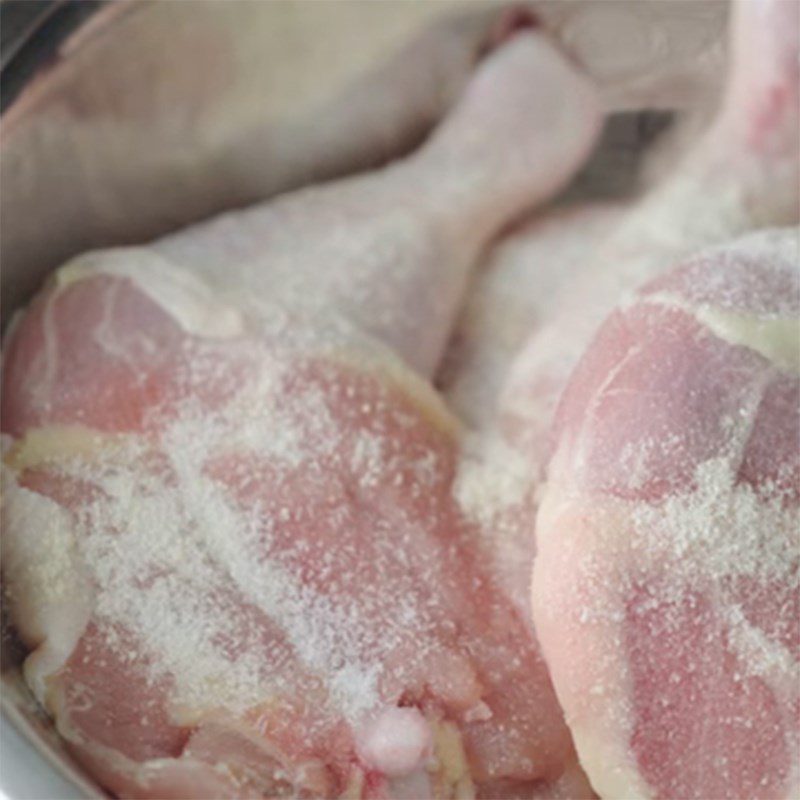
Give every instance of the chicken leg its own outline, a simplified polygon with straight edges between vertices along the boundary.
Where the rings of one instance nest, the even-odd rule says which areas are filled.
[[[797,623],[800,610],[800,450],[800,254],[797,229],[772,229],[700,253],[654,281],[607,319],[579,364],[562,399],[556,423],[556,448],[539,512],[533,586],[534,620],[583,764],[597,792],[606,797],[789,798],[797,795],[800,772],[800,640]]]
[[[308,190],[168,236],[149,247],[95,252],[64,266],[12,330],[4,359],[3,425],[8,444],[3,567],[15,623],[29,648],[25,676],[70,747],[104,785],[123,797],[239,797],[243,796],[458,797],[569,792],[572,797],[589,795],[532,633],[491,577],[451,494],[458,428],[430,387],[471,263],[501,227],[557,190],[575,172],[597,133],[599,116],[592,89],[540,34],[525,31],[485,59],[450,116],[418,153],[380,172]]]

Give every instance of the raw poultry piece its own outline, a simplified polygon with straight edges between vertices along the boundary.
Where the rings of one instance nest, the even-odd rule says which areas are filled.
[[[268,207],[260,206],[160,240],[154,248],[166,258],[187,263],[213,285],[216,293],[239,303],[282,300],[315,317],[335,311],[393,348],[425,377],[437,369],[474,260],[496,233],[527,210],[562,188],[587,156],[599,128],[599,116],[594,92],[584,83],[564,104],[559,96],[564,70],[556,59],[529,59],[528,70],[540,82],[535,91],[522,80],[512,82],[479,73],[470,84],[469,102],[458,105],[414,158],[378,173],[378,177],[357,177],[337,183],[333,192],[327,187],[308,189],[283,198]],[[526,130],[533,131],[546,124],[552,132],[531,136],[527,146],[517,144]],[[230,266],[230,243],[249,255]],[[481,119],[484,104],[492,109],[493,119]],[[419,329],[423,319],[427,325],[424,337]],[[475,196],[492,192],[480,202]],[[438,226],[437,236],[427,229]],[[307,235],[313,223],[314,237]]]
[[[14,327],[5,352],[3,412],[7,468],[3,570],[14,622],[29,648],[25,677],[74,753],[106,787],[125,797],[427,797],[590,796],[532,633],[484,565],[482,552],[451,497],[457,427],[425,379],[437,366],[469,267],[490,237],[533,203],[544,200],[570,179],[591,146],[600,121],[593,91],[540,34],[524,32],[485,59],[449,118],[416,155],[381,172],[300,193],[170,236],[149,247],[95,252],[65,265]]]
[[[800,81],[798,77],[798,4],[776,0],[737,3],[731,27],[732,59],[728,82],[719,112],[704,135],[678,160],[673,173],[654,186],[642,199],[610,214],[608,206],[588,205],[545,218],[520,231],[493,253],[492,271],[477,282],[452,351],[454,362],[441,378],[447,398],[460,415],[479,431],[466,440],[457,483],[458,502],[480,527],[499,574],[514,595],[520,608],[528,606],[529,578],[535,549],[534,522],[537,498],[551,446],[551,427],[556,405],[570,375],[601,322],[625,294],[702,246],[714,244],[756,227],[797,222],[800,202]],[[527,289],[521,289],[511,306],[501,306],[494,299],[507,280],[524,274]],[[527,344],[519,345],[526,318],[533,329]],[[470,312],[478,307],[477,333],[470,330]],[[492,326],[480,320],[502,318],[503,323]]]
[[[756,227],[796,223],[800,210],[800,4],[783,0],[742,0],[734,5],[731,33],[732,57],[728,82],[720,110],[709,129],[675,166],[671,174],[635,204],[617,225],[610,226],[610,236],[563,296],[549,323],[535,332],[515,363],[500,402],[503,428],[540,468],[546,459],[548,433],[556,404],[570,374],[601,322],[629,289],[642,284],[701,247],[723,242]],[[581,226],[576,226],[575,236],[583,236]]]
[[[653,281],[609,317],[581,360],[561,400],[556,423],[556,445],[537,522],[537,554],[532,588],[537,631],[584,768],[600,796],[634,798],[794,798],[800,790],[800,257],[798,229],[768,229],[691,257],[675,270]]]
[[[497,398],[506,380],[509,367],[527,339],[557,318],[559,308],[570,304],[573,284],[584,275],[595,275],[607,241],[634,207],[628,196],[612,202],[571,202],[543,214],[539,210],[523,224],[505,234],[493,248],[471,286],[437,381],[453,411],[471,428],[486,429],[495,420]],[[718,103],[724,69],[728,3],[710,0],[679,4],[666,0],[637,3],[630,0],[577,0],[567,3],[543,1],[521,5],[519,14],[534,14],[539,24],[591,75],[606,109],[616,111],[662,109],[681,113],[679,131],[672,130],[668,149],[660,145],[658,157],[649,159],[647,172],[653,172],[653,161],[661,170],[699,123],[697,115],[707,118]],[[610,140],[622,129],[630,136],[633,120],[612,119],[609,132]],[[499,30],[513,23],[511,11],[496,21]],[[602,150],[592,158],[596,161],[615,162]],[[554,322],[559,334],[567,327]]]
[[[607,337],[597,340],[582,363],[592,363],[592,386],[576,376],[568,395],[569,423],[561,420],[557,460],[547,483],[540,482],[549,455],[553,412],[571,373],[605,316],[633,288],[686,258],[691,252],[760,226],[798,221],[798,4],[766,0],[736,5],[733,30],[733,66],[721,110],[707,133],[669,176],[609,229],[609,236],[556,299],[555,310],[540,302],[550,323],[536,330],[514,368],[500,404],[500,424],[475,436],[461,461],[457,486],[462,505],[484,530],[499,575],[521,607],[529,590],[537,506],[543,501],[537,536],[540,548],[533,581],[535,621],[584,766],[596,790],[606,797],[790,797],[797,779],[789,760],[797,751],[797,695],[783,687],[797,685],[795,636],[797,615],[797,519],[794,507],[781,508],[722,476],[727,464],[702,464],[719,443],[719,434],[700,424],[714,417],[714,388],[733,405],[744,399],[724,364],[691,351],[689,331],[672,331],[671,321],[635,299],[639,329],[626,332],[633,378],[624,386],[614,369],[627,369],[621,349],[611,349]],[[770,443],[748,467],[757,487],[770,482],[777,467],[798,451],[796,378],[791,376],[759,412],[747,405],[726,417],[730,441],[747,439],[754,419],[764,419]],[[784,552],[786,569],[767,579],[755,569],[755,583],[721,587],[720,597],[683,597],[666,613],[673,586],[700,574],[707,583],[722,558],[720,531],[732,534],[731,551],[741,555],[742,574],[762,555]],[[652,497],[660,506],[642,504],[652,487],[641,476],[646,467],[668,487],[674,470],[682,470],[706,492],[693,495],[695,532],[660,519],[666,502],[676,516],[683,499]],[[737,632],[761,637],[774,671],[763,684],[737,672],[729,649],[732,620],[713,618],[742,612]],[[761,279],[774,289],[773,302],[792,302],[798,290],[790,271],[798,261],[789,234],[768,239],[760,251],[786,279],[781,289],[756,270],[751,291]],[[585,470],[631,481],[642,515],[635,526],[630,509],[618,513],[616,498],[584,490]],[[578,240],[542,266],[541,285],[562,270],[573,276],[581,269],[569,256],[582,246]],[[700,299],[726,306],[727,292],[741,297],[742,274],[727,275],[718,262],[718,295]],[[676,568],[674,585],[664,551],[682,535],[693,576]],[[594,241],[589,207],[572,230],[589,251]],[[655,567],[659,581],[639,582],[631,558]],[[539,253],[533,240],[517,242],[516,259],[524,265],[524,247]],[[703,551],[716,557],[705,573],[697,560]],[[581,449],[572,449],[573,428],[585,432]],[[627,679],[634,663],[639,675],[632,687]],[[789,702],[772,718],[769,705]],[[658,461],[646,447],[665,447]],[[725,250],[715,257],[722,262],[736,258]],[[678,456],[683,448],[695,459],[690,464]],[[740,519],[733,532],[725,517]],[[789,329],[797,342],[796,318]],[[614,318],[627,322],[628,309]],[[696,681],[681,670],[695,669]]]

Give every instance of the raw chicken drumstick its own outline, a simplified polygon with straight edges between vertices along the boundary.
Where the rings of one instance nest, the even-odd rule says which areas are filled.
[[[797,3],[763,0],[734,7],[733,68],[723,105],[712,127],[667,180],[609,226],[609,241],[581,266],[573,257],[583,247],[591,256],[592,220],[607,210],[573,211],[575,241],[568,244],[570,216],[546,218],[530,228],[555,244],[548,262],[535,238],[528,246],[544,270],[579,276],[561,295],[548,327],[535,332],[502,398],[501,432],[484,432],[460,465],[459,495],[490,538],[498,572],[522,605],[533,559],[535,527],[539,549],[533,579],[534,615],[540,639],[584,766],[596,790],[606,797],[730,798],[796,796],[798,779],[798,484],[797,298],[797,244],[791,232],[764,234],[700,258],[636,297],[606,323],[582,361],[563,400],[556,433],[556,455],[547,482],[539,482],[557,399],[600,323],[630,287],[652,278],[704,245],[724,242],[751,228],[797,222],[800,148]],[[497,270],[524,269],[525,243],[520,237],[516,249],[497,250]],[[466,374],[459,375],[457,402],[477,397]],[[480,426],[487,417],[479,404],[469,409]],[[532,302],[532,321],[538,324],[544,302]]]
[[[798,221],[798,114],[798,4],[778,0],[738,3],[733,28],[734,66],[721,112],[704,139],[667,183],[654,191],[618,230],[600,263],[606,271],[586,277],[552,325],[552,336],[535,338],[515,368],[513,409],[529,408],[510,427],[528,435],[528,452],[542,464],[543,421],[531,412],[536,397],[550,405],[559,392],[566,366],[574,363],[601,314],[629,285],[660,273],[670,262],[684,266],[652,282],[607,319],[577,367],[562,398],[556,422],[554,452],[540,496],[533,587],[534,621],[583,764],[595,789],[607,797],[789,798],[797,795],[800,748],[798,530],[799,439],[798,316],[800,312],[797,231],[766,231],[686,259],[697,246],[727,240],[752,227]],[[531,516],[517,530],[530,537],[535,527]]]
[[[493,252],[493,271],[475,286],[485,296],[468,300],[467,315],[478,309],[476,319],[464,318],[455,347],[456,369],[444,376],[447,401],[480,432],[469,437],[459,469],[458,491],[462,507],[480,526],[500,574],[522,607],[529,606],[529,585],[535,545],[533,520],[550,447],[552,422],[557,403],[571,373],[602,321],[630,288],[640,285],[701,247],[715,244],[762,225],[782,225],[798,221],[800,202],[800,93],[798,75],[798,3],[776,0],[743,1],[733,5],[731,71],[721,107],[709,129],[675,166],[674,172],[628,208],[597,204],[556,212],[523,229]],[[523,275],[527,286],[547,292],[523,304],[517,296],[511,309],[530,309],[529,322],[532,332],[526,345],[520,345],[524,321],[493,300],[508,278]],[[490,327],[481,321],[500,314],[503,322]]]
[[[555,192],[579,166],[597,133],[599,115],[592,90],[539,34],[524,31],[485,59],[450,116],[416,155],[384,171],[301,193],[208,223],[141,248],[95,252],[65,265],[12,329],[4,360],[3,428],[8,444],[3,569],[14,621],[29,648],[25,677],[71,749],[104,786],[125,797],[351,797],[590,796],[532,634],[486,569],[476,541],[451,497],[457,427],[425,379],[437,366],[468,269],[489,238],[526,208]]]
[[[545,327],[535,332],[513,367],[500,403],[502,423],[507,432],[541,467],[555,407],[571,372],[600,324],[626,291],[650,279],[699,248],[723,242],[735,236],[761,226],[797,223],[800,205],[800,4],[785,0],[741,0],[734,5],[731,31],[732,65],[723,101],[715,120],[699,142],[675,166],[673,174],[648,193],[611,230],[607,242],[580,273]]]
[[[486,429],[496,417],[496,402],[514,356],[531,335],[553,319],[559,306],[570,302],[572,284],[584,274],[596,274],[598,254],[633,207],[629,202],[581,202],[536,215],[503,237],[492,250],[470,290],[437,381],[451,407],[471,428]],[[535,2],[523,6],[575,61],[590,73],[607,110],[668,109],[683,112],[713,108],[724,76],[727,3],[711,0],[699,0],[691,4],[660,0],[638,3],[627,0],[573,0],[569,3]],[[567,326],[556,324],[558,336],[563,336]],[[510,12],[497,23],[509,24]],[[613,307],[608,306],[594,325]]]
[[[770,229],[692,257],[677,269],[654,281],[607,319],[578,366],[561,401],[556,422],[556,446],[537,523],[538,550],[533,579],[534,616],[538,634],[583,765],[602,797],[649,798],[794,798],[800,790],[800,324],[800,254],[797,229]]]
[[[242,304],[253,297],[282,301],[315,317],[332,310],[391,347],[422,375],[431,376],[437,367],[472,264],[492,236],[527,208],[553,195],[569,179],[588,154],[600,122],[594,95],[583,82],[565,103],[560,96],[566,71],[560,59],[540,50],[506,60],[537,77],[535,90],[526,80],[504,81],[491,68],[476,73],[466,100],[454,110],[415,157],[371,176],[339,181],[334,188],[312,188],[246,212],[221,217],[213,223],[159,240],[154,249],[168,259],[188,264],[215,287],[215,292]],[[231,243],[249,254],[231,266]],[[517,142],[541,126],[547,127],[522,146]]]

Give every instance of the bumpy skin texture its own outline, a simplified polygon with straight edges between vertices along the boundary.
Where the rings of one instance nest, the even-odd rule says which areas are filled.
[[[533,599],[537,630],[584,767],[599,794],[610,797],[793,798],[800,787],[800,638],[797,625],[800,602],[799,502],[800,470],[800,255],[797,229],[775,229],[700,254],[643,289],[604,323],[576,370],[561,401],[556,422],[556,446],[537,523],[538,552],[534,570]]]
[[[425,380],[436,368],[470,266],[491,236],[529,206],[545,199],[563,185],[583,160],[598,130],[598,115],[592,90],[542,36],[524,32],[486,59],[448,119],[417,155],[382,172],[303,192],[169,237],[147,248],[96,252],[64,266],[13,329],[4,358],[3,427],[7,437],[4,569],[14,620],[30,649],[25,676],[75,754],[115,793],[129,797],[341,796],[590,796],[531,630],[495,582],[452,496],[457,427]]]

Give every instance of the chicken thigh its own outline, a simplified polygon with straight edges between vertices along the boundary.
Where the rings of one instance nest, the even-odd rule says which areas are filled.
[[[451,496],[458,427],[427,382],[439,361],[469,268],[490,238],[528,207],[559,190],[583,161],[598,131],[599,115],[593,90],[541,35],[526,30],[485,58],[451,114],[418,153],[378,173],[308,190],[204,224],[143,247],[95,252],[63,266],[15,325],[5,349],[3,410],[7,501],[4,506],[4,579],[15,624],[30,650],[25,676],[75,755],[112,791],[125,797],[428,797],[590,796],[531,630],[486,569],[476,538]]]
[[[607,319],[579,364],[561,400],[556,423],[556,445],[537,522],[537,551],[533,584],[534,616],[538,633],[583,764],[596,790],[604,797],[725,798],[792,798],[800,791],[800,356],[800,259],[797,229],[770,229],[696,255],[648,285]]]

